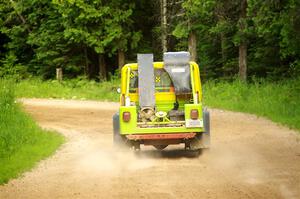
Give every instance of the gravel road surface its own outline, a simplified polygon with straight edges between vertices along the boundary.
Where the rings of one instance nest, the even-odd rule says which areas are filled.
[[[184,145],[168,147],[162,153],[151,147],[142,147],[142,151],[137,155],[133,151],[123,152],[114,151],[112,144],[112,115],[117,111],[118,103],[88,101],[23,99],[24,109],[44,128],[56,130],[64,135],[67,141],[52,157],[42,161],[32,170],[0,187],[0,198],[26,199],[45,198],[123,198],[163,199],[188,198],[228,198],[232,199],[239,198],[269,198],[300,199],[300,134],[262,118],[247,114],[211,109],[211,115],[212,147],[197,157],[183,150]]]

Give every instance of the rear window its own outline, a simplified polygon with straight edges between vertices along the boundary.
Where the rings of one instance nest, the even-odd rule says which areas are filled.
[[[174,92],[174,87],[169,75],[164,69],[156,69],[154,70],[154,74],[155,88],[156,92]],[[136,70],[132,71],[131,71],[130,75],[129,92],[132,93],[137,93],[138,91],[138,71]]]

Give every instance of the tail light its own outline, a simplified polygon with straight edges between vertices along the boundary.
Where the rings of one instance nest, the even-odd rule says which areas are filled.
[[[197,109],[192,109],[190,113],[190,118],[194,120],[198,119],[199,115],[199,113]]]
[[[123,121],[125,122],[129,122],[131,118],[130,112],[123,112]]]

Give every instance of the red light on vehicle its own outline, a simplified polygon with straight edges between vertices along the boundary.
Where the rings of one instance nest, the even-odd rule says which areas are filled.
[[[130,112],[123,112],[123,121],[125,122],[129,122],[131,118]]]
[[[198,119],[199,115],[198,110],[196,109],[192,109],[190,113],[190,115],[191,119],[195,120]]]

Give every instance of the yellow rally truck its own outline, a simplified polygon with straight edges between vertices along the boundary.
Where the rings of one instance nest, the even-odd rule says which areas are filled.
[[[170,145],[183,143],[188,150],[199,150],[203,148],[208,148],[210,144],[210,121],[209,112],[203,108],[202,99],[202,92],[199,68],[196,63],[190,61],[190,54],[187,52],[166,52],[163,57],[163,62],[153,62],[153,54],[138,54],[138,63],[127,64],[122,68],[121,75],[120,104],[119,110],[113,117],[113,126],[114,132],[113,139],[115,146],[121,146],[132,147],[136,149],[140,149],[140,145],[151,145],[160,150]]]

